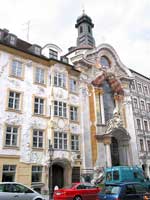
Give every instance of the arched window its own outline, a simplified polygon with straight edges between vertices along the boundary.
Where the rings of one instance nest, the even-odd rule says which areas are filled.
[[[106,56],[102,56],[100,60],[100,64],[103,66],[101,67],[108,68],[110,67],[110,61],[109,60]]]

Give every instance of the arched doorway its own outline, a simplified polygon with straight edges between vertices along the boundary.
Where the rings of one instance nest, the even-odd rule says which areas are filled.
[[[119,157],[118,142],[116,138],[114,137],[112,137],[111,140],[111,147],[110,145],[111,149],[111,154],[112,162],[112,166],[116,166],[120,165]]]
[[[53,164],[52,168],[53,180],[53,189],[56,185],[60,188],[62,188],[64,185],[64,171],[63,167],[57,164]]]

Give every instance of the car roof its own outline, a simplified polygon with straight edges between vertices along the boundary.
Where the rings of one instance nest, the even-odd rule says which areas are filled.
[[[107,183],[105,184],[106,186],[111,185],[118,185],[118,186],[132,184],[142,184],[138,182],[121,182],[115,183],[111,182],[113,183]]]

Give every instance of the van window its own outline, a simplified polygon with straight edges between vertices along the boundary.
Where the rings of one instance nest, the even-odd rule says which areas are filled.
[[[118,171],[113,171],[113,180],[119,180],[119,171],[117,170]]]
[[[112,173],[111,172],[107,172],[106,175],[106,181],[112,181]]]
[[[139,193],[141,194],[146,193],[146,189],[143,185],[139,184],[135,184],[134,186],[135,186],[136,193],[140,194]]]

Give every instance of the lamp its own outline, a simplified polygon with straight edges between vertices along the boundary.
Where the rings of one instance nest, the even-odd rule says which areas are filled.
[[[49,194],[49,200],[53,199],[52,198],[53,189],[52,186],[52,164],[53,160],[54,150],[50,140],[49,141],[49,146],[48,150],[49,156],[49,175],[48,180]]]

